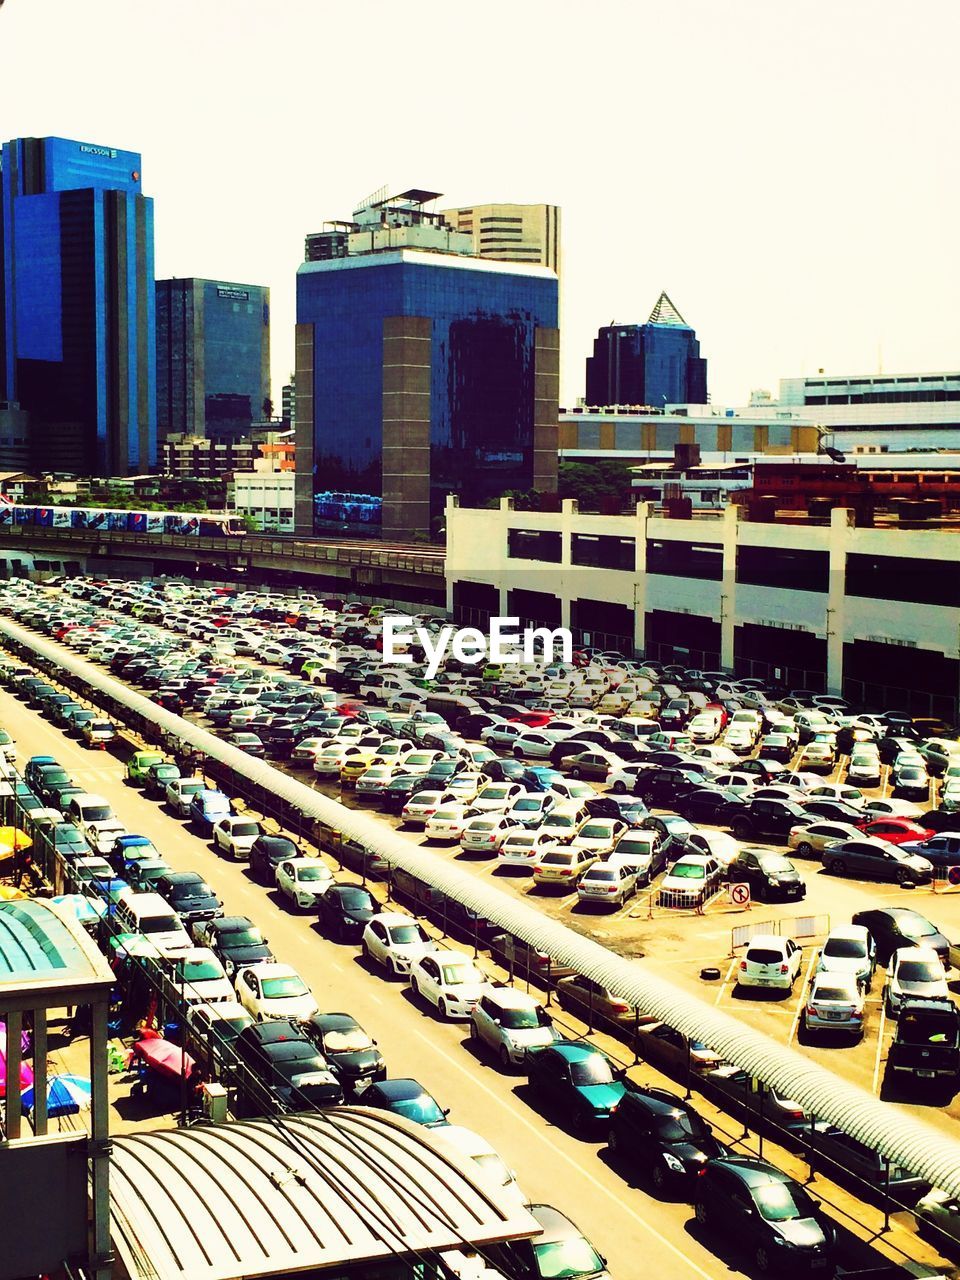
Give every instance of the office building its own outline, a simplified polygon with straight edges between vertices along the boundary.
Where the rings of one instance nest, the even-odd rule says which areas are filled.
[[[295,475],[288,471],[256,471],[234,473],[229,487],[228,508],[238,515],[247,517],[253,529],[266,532],[294,533]]]
[[[560,210],[558,206],[546,204],[487,204],[443,210],[441,214],[456,231],[471,236],[473,253],[478,256],[501,261],[524,262],[545,266],[560,275],[561,250],[560,237]]]
[[[262,286],[193,278],[175,278],[156,282],[158,423],[161,436],[172,433],[223,438],[245,435],[267,410],[264,403],[270,399],[270,290]]]
[[[296,363],[298,530],[312,528],[314,492],[335,496],[338,521],[374,523],[381,514],[384,537],[428,536],[442,518],[445,494],[463,492],[483,499],[511,489],[556,490],[559,347],[556,273],[540,265],[485,260],[473,255],[471,237],[451,230],[441,216],[428,211],[435,193],[410,190],[395,198],[378,195],[355,212],[348,231],[331,231],[330,255],[306,261],[298,270]]]
[[[592,406],[619,405],[644,405],[662,409],[666,404],[707,404],[707,361],[700,356],[700,345],[693,329],[687,324],[666,293],[662,293],[644,325],[616,324],[601,328],[593,344],[593,354],[586,359],[586,404]]]
[[[0,401],[0,468],[19,470],[28,468],[31,462],[31,455],[29,429],[29,415],[16,404]]]
[[[291,382],[282,386],[281,407],[281,417],[284,427],[294,427],[296,414],[294,376],[291,374]]]
[[[457,623],[487,629],[491,615],[520,617],[522,626],[570,627],[576,642],[708,670],[724,669],[800,688],[842,694],[858,705],[899,708],[911,714],[957,719],[960,682],[960,569],[955,546],[957,535],[951,525],[857,527],[852,509],[834,508],[828,521],[747,519],[746,509],[733,505],[694,520],[662,516],[644,502],[631,515],[589,515],[567,500],[559,513],[519,512],[503,499],[499,511],[459,509],[452,498],[446,515],[448,607]]]
[[[116,475],[145,470],[156,462],[156,379],[153,201],[142,193],[140,154],[61,138],[23,138],[3,144],[0,185],[0,401],[17,402],[29,415],[33,464],[83,474]]]
[[[220,438],[189,435],[184,433],[171,433],[159,442],[160,469],[163,476],[179,479],[218,479],[235,470],[249,470],[257,453],[257,447],[249,437],[230,437]]]

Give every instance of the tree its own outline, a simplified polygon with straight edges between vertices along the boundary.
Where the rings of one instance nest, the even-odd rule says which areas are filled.
[[[271,419],[273,415],[273,400],[268,396],[264,398],[262,405],[262,411],[264,419],[267,420]]]

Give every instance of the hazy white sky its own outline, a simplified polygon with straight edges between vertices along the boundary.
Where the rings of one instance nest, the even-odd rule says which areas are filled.
[[[960,185],[956,65],[960,17],[956,0],[904,5],[886,0],[580,0],[492,0],[476,4],[278,0],[7,0],[0,11],[0,137],[59,135],[143,152],[144,190],[156,199],[156,273],[268,284],[272,289],[274,393],[293,365],[294,282],[305,232],[350,213],[358,199],[381,185],[442,190],[449,205],[492,200],[557,202],[563,209],[563,402],[583,393],[583,359],[600,324],[643,320],[663,287],[699,334],[713,402],[742,403],[750,390],[805,371],[940,370],[960,366],[956,322]]]

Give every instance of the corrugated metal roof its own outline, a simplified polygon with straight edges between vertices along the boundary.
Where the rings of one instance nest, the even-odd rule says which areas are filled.
[[[44,901],[0,901],[0,985],[22,987],[40,983],[62,985],[71,983],[112,982],[112,974],[105,960],[77,925],[57,913],[55,909]]]
[[[5,619],[0,619],[0,630],[82,676],[88,682],[218,760],[361,845],[435,886],[563,965],[597,981],[652,1016],[668,1023],[690,1038],[701,1040],[721,1055],[798,1102],[806,1112],[831,1123],[952,1196],[960,1196],[960,1141],[826,1069],[660,976],[646,971],[642,962],[624,957],[523,902],[513,899],[485,879],[471,876],[360,811],[347,808],[264,762],[251,757],[190,722],[163,709],[86,662]]]
[[[476,1246],[535,1235],[539,1228],[530,1214],[500,1200],[493,1190],[480,1184],[475,1164],[453,1149],[441,1149],[425,1128],[385,1112],[344,1106],[324,1113],[287,1116],[277,1123],[260,1120],[116,1137],[111,1158],[112,1243],[133,1276],[160,1280],[230,1280],[388,1258],[396,1254],[452,1249],[466,1241]]]

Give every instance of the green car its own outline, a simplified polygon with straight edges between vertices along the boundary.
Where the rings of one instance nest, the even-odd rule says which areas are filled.
[[[164,762],[164,757],[162,753],[153,751],[139,751],[134,753],[128,761],[126,766],[125,777],[128,782],[132,782],[142,786],[146,779],[147,770],[152,766]]]
[[[621,1073],[615,1070],[606,1055],[591,1045],[570,1041],[563,1041],[529,1052],[526,1059],[531,1090],[538,1099],[569,1119],[574,1131],[584,1134],[607,1123],[627,1088]]]

